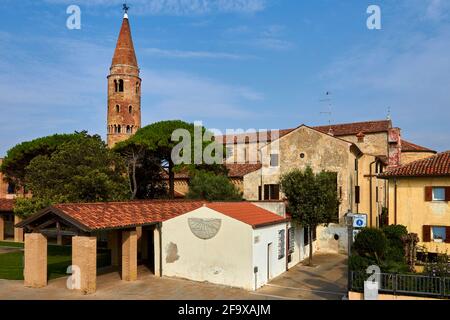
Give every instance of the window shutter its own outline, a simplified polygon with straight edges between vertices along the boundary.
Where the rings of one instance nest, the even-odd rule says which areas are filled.
[[[431,242],[431,226],[423,226],[423,242]]]
[[[450,227],[446,227],[446,236],[445,243],[450,243]]]
[[[279,200],[280,198],[280,186],[278,185],[272,185],[271,201],[272,200]]]
[[[448,202],[450,202],[450,187],[446,187],[445,190],[445,200]]]
[[[432,201],[432,197],[433,189],[432,187],[425,187],[425,201]]]
[[[360,202],[360,186],[355,186],[355,203],[359,204]]]
[[[264,185],[264,200],[270,200],[270,185]]]

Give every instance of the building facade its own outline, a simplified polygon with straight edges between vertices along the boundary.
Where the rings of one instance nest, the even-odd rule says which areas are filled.
[[[420,241],[419,245],[429,252],[442,253],[449,252],[450,248],[450,150],[421,160],[414,161],[384,173],[380,177],[389,181],[389,220],[394,224],[398,224],[406,226],[410,232],[418,234]]]

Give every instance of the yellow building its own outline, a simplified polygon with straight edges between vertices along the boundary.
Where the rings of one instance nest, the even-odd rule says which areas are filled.
[[[396,224],[405,225],[411,233],[418,233],[420,240],[420,245],[425,247],[430,252],[450,252],[450,150],[421,160],[414,161],[383,173],[378,177],[389,180],[389,219],[392,224]]]

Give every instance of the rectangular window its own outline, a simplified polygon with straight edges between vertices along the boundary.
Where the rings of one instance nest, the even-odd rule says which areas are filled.
[[[288,240],[289,250],[289,254],[292,254],[295,250],[295,229],[292,227],[288,229]]]
[[[376,201],[378,204],[379,200],[379,187],[376,187]]]
[[[271,154],[270,159],[270,166],[273,167],[278,167],[279,165],[279,155],[277,154]]]
[[[441,187],[433,187],[432,192],[432,201],[445,201],[446,199],[446,189]]]
[[[280,186],[277,184],[267,184],[269,185],[264,185],[264,200],[279,200],[280,198]]]
[[[433,226],[435,227],[431,227],[432,239],[435,242],[445,242],[447,238],[446,237],[446,227],[441,227]]]
[[[285,257],[285,230],[280,230],[279,233],[279,239],[278,244],[279,242],[278,249],[278,258],[279,260]]]
[[[261,201],[262,199],[262,188],[260,185],[258,188],[258,200]]]

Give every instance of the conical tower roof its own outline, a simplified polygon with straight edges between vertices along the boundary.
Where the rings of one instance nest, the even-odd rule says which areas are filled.
[[[121,28],[115,51],[114,56],[112,62],[112,66],[119,65],[127,65],[131,66],[138,67],[138,65],[133,43],[131,34],[131,30],[129,22],[128,16],[129,15],[125,14]]]

